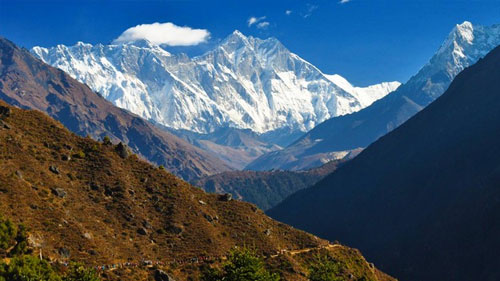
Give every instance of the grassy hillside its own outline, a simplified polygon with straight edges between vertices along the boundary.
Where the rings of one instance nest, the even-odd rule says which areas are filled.
[[[0,210],[0,214],[28,227],[28,241],[34,252],[55,263],[71,261],[82,262],[88,266],[98,266],[129,263],[140,264],[147,260],[160,264],[154,266],[166,271],[180,280],[197,280],[200,267],[207,263],[217,266],[235,246],[247,246],[255,249],[256,254],[265,259],[266,266],[281,275],[284,280],[304,280],[308,270],[307,260],[311,260],[313,251],[327,251],[346,266],[343,275],[372,280],[392,280],[369,265],[358,251],[339,245],[328,247],[329,242],[270,219],[254,205],[234,200],[228,201],[219,195],[205,193],[162,169],[152,166],[130,153],[122,146],[80,137],[70,132],[60,124],[41,112],[21,110],[0,102]],[[112,280],[151,280],[154,271],[146,267],[137,266],[102,272],[102,278]]]

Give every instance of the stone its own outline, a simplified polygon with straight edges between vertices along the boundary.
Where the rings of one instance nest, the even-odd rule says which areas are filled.
[[[50,166],[49,167],[49,171],[50,171],[55,174],[60,174],[60,172],[58,168],[59,167],[57,167],[53,165],[52,165]]]
[[[65,198],[67,194],[65,190],[61,188],[52,188],[52,193],[61,198]]]
[[[152,229],[152,225],[146,220],[144,220],[142,224],[144,228],[148,229]]]
[[[167,232],[178,235],[182,233],[183,231],[183,227],[179,225],[171,225],[166,228]]]
[[[175,279],[173,278],[165,272],[159,269],[157,269],[154,274],[154,277],[155,281],[175,281]]]
[[[128,158],[129,154],[129,152],[127,146],[121,142],[116,146],[116,148],[115,149],[119,156],[124,159]]]
[[[11,114],[11,109],[9,107],[1,106],[0,107],[0,115],[5,117],[9,117]]]
[[[207,214],[203,214],[204,218],[209,222],[213,222],[214,220],[214,219],[211,215]]]
[[[271,230],[270,229],[266,229],[264,232],[264,233],[266,236],[270,236],[271,234]]]
[[[232,199],[232,194],[228,193],[224,194],[219,196],[221,197],[219,197],[221,201],[231,201]]]
[[[146,229],[142,227],[137,230],[138,234],[143,235],[147,235],[148,233]]]

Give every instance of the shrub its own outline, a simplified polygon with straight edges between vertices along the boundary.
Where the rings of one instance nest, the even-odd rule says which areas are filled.
[[[86,156],[86,155],[83,151],[80,151],[76,153],[73,155],[73,159],[74,158],[84,159]]]
[[[23,254],[27,252],[27,241],[26,230],[23,225],[17,225],[8,219],[6,220],[0,217],[0,250],[3,252],[7,252],[8,255],[11,256]]]
[[[103,144],[106,145],[112,145],[112,144],[111,140],[109,136],[105,136],[103,139]]]
[[[344,269],[341,263],[335,261],[328,256],[319,256],[316,260],[310,267],[309,276],[308,276],[310,281],[340,281],[347,280],[343,276]]]
[[[4,263],[0,265],[0,281],[62,281],[61,277],[55,272],[48,262],[44,261],[32,256],[27,255],[13,258],[8,265]]]
[[[247,248],[235,249],[230,254],[227,261],[223,265],[221,270],[208,267],[203,270],[201,280],[206,281],[276,281],[280,280],[280,276],[275,273],[271,273],[266,269],[262,260],[256,256],[254,252]]]
[[[63,279],[63,281],[99,281],[101,280],[98,274],[92,269],[87,268],[80,264],[75,263],[71,263],[70,266],[69,272],[67,274]]]
[[[5,220],[0,217],[0,250],[7,250],[12,244],[17,234],[17,226],[9,220]]]

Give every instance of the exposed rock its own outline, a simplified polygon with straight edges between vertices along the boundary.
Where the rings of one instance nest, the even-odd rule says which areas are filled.
[[[129,154],[129,152],[127,146],[121,142],[116,146],[116,148],[115,149],[119,156],[124,159],[128,158]]]
[[[11,113],[11,109],[9,107],[1,106],[0,107],[0,116],[5,117],[9,117]]]
[[[266,229],[264,232],[264,233],[266,236],[270,236],[271,234],[271,230],[270,229]]]
[[[209,222],[213,222],[214,220],[214,219],[211,215],[207,214],[203,214],[204,218]]]
[[[16,175],[19,179],[23,179],[23,175],[21,171],[20,170],[16,170],[15,175],[16,173]]]
[[[221,201],[231,201],[232,199],[232,194],[228,193],[224,194],[219,197]]]
[[[52,193],[61,198],[65,198],[67,194],[65,190],[61,188],[53,188],[51,189]]]
[[[3,121],[1,119],[0,121],[0,128],[9,129],[11,128],[10,125],[9,125]]]
[[[175,279],[173,278],[165,272],[159,269],[157,269],[154,275],[155,281],[175,281]]]
[[[179,225],[171,225],[166,228],[166,230],[170,233],[172,233],[177,235],[182,233],[183,231],[183,227]]]
[[[207,205],[207,203],[201,200],[197,201],[202,205]]]
[[[138,234],[143,235],[147,235],[148,233],[146,229],[142,227],[137,230]]]
[[[144,228],[148,229],[152,229],[152,225],[146,220],[144,220],[142,224]]]
[[[49,171],[50,171],[55,174],[60,174],[60,170],[58,169],[59,168],[53,165],[52,165],[50,166],[49,167]]]

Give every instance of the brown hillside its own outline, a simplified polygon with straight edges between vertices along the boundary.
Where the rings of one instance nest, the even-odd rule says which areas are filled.
[[[282,249],[296,250],[326,246],[327,241],[272,220],[252,204],[236,201],[225,201],[218,195],[206,193],[164,171],[142,161],[134,155],[129,156],[116,145],[99,143],[89,138],[82,138],[68,131],[59,123],[39,112],[23,110],[8,106],[0,100],[0,213],[30,227],[30,240],[37,254],[40,249],[45,257],[59,261],[70,259],[84,262],[90,265],[99,265],[130,261],[137,262],[144,260],[162,261],[167,263],[164,269],[171,272],[181,280],[188,276],[196,280],[197,267],[190,264],[169,264],[174,260],[178,261],[201,256],[222,257],[235,245],[251,245],[260,254],[271,255]],[[393,280],[369,266],[359,252],[340,245],[328,249],[337,259],[347,264],[350,272],[356,276],[377,280]],[[305,251],[269,257],[267,263],[281,272],[286,280],[304,280],[305,260],[313,251]],[[132,271],[128,269],[105,273],[104,278],[120,280],[137,280],[148,279],[148,271],[137,268]],[[281,270],[282,261],[287,261],[290,267]]]
[[[117,107],[92,91],[85,85],[80,83],[62,71],[50,66],[35,58],[26,50],[19,48],[9,41],[0,37],[0,98],[9,103],[23,108],[36,109],[47,113],[52,117],[62,123],[72,131],[81,136],[89,135],[96,139],[101,139],[105,136],[109,136],[114,140],[123,142],[136,152],[155,164],[162,165],[171,172],[187,180],[226,171],[231,169],[219,159],[212,155],[163,130],[157,128],[143,119],[127,111]]]

